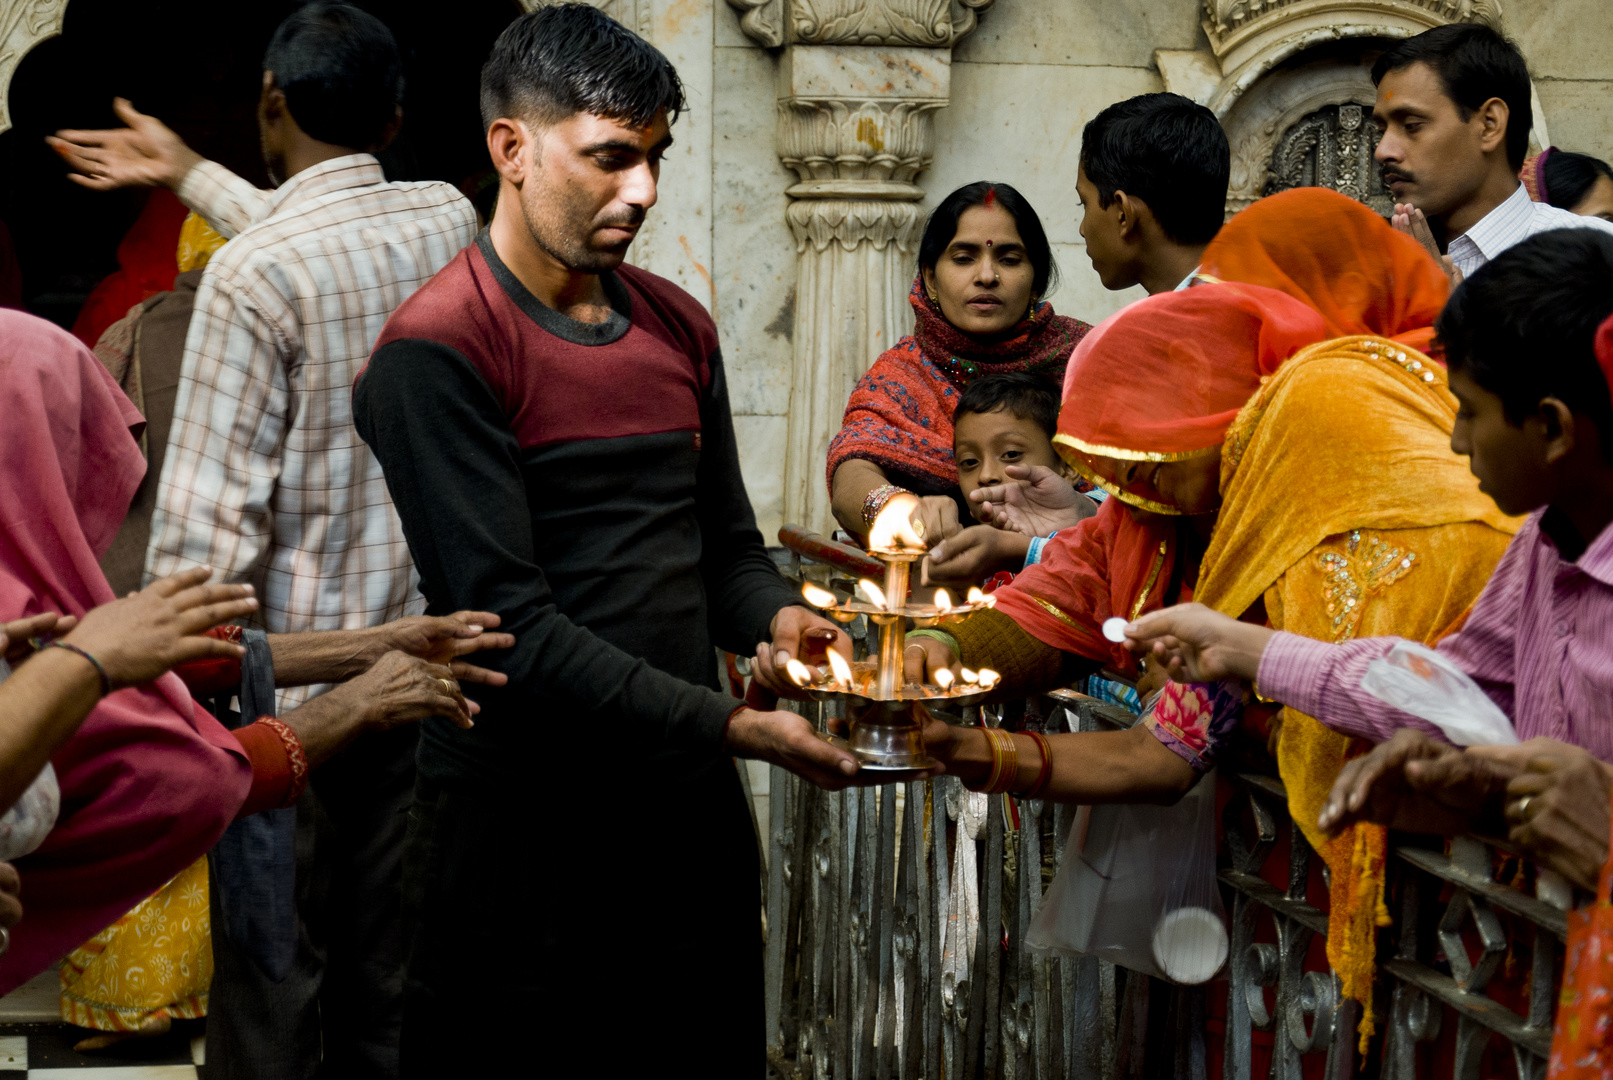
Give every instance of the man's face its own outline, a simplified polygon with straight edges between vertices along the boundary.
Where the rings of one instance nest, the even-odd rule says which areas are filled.
[[[1112,200],[1107,208],[1101,206],[1098,189],[1088,178],[1083,168],[1078,168],[1076,189],[1083,211],[1079,232],[1083,239],[1088,256],[1104,287],[1110,290],[1120,290],[1138,283],[1132,256],[1125,241],[1120,223],[1121,207],[1118,200]]]
[[[608,272],[621,264],[649,209],[656,204],[660,162],[672,140],[664,110],[648,126],[636,129],[610,119],[582,112],[553,125],[532,130],[531,161],[519,196],[524,219],[535,241],[548,255],[570,270],[588,273]]]
[[[1545,457],[1546,444],[1538,418],[1527,418],[1517,426],[1507,419],[1500,396],[1478,385],[1462,369],[1451,369],[1448,383],[1459,404],[1451,440],[1452,452],[1468,457],[1470,470],[1478,478],[1480,490],[1491,497],[1506,515],[1524,515],[1551,500],[1552,472]]]
[[[1449,97],[1437,72],[1425,63],[1418,62],[1386,74],[1379,85],[1372,120],[1383,134],[1374,155],[1396,202],[1413,204],[1431,218],[1440,218],[1469,201],[1481,188],[1489,169],[1481,141],[1485,130],[1481,113],[1475,112],[1464,122],[1458,105]]]

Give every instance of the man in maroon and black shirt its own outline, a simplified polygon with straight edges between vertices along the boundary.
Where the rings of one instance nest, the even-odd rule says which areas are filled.
[[[429,721],[423,731],[404,889],[413,920],[403,1045],[404,1075],[448,1075],[472,1056],[508,1054],[514,1039],[540,1060],[586,1056],[697,1068],[703,1077],[760,1076],[764,1068],[758,846],[731,755],[770,759],[829,787],[846,783],[857,765],[790,712],[753,712],[719,690],[713,645],[748,655],[761,644],[767,682],[809,626],[833,626],[802,607],[765,552],[742,482],[716,328],[703,307],[675,285],[622,261],[654,198],[659,162],[684,95],[671,65],[654,48],[592,7],[560,4],[524,15],[502,34],[483,73],[483,113],[501,191],[490,228],[394,313],[355,389],[355,422],[382,465],[432,611],[494,610],[518,645],[489,664],[509,674],[509,686],[475,696],[483,708],[472,730]]]

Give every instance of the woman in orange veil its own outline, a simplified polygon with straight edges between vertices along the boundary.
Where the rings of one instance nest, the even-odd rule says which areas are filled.
[[[1475,599],[1517,526],[1486,497],[1448,443],[1456,408],[1440,365],[1416,349],[1444,298],[1444,281],[1419,247],[1370,211],[1337,194],[1311,189],[1270,197],[1233,220],[1205,254],[1209,284],[1139,302],[1092,331],[1072,360],[1055,444],[1073,467],[1116,496],[1108,504],[1154,529],[1173,517],[1202,539],[1202,556],[1181,575],[1196,600],[1225,613],[1331,641],[1390,631],[1421,640],[1437,638]],[[1040,742],[1014,735],[1015,768],[999,768],[1009,748],[978,729],[932,727],[933,751],[968,784],[996,777],[996,790],[1023,791],[1040,783],[1043,798],[1080,803],[1172,800],[1194,785],[1243,719],[1251,688],[1232,683],[1184,685],[1167,684],[1142,724],[1129,731],[1050,736],[1045,771]],[[1081,550],[1088,529],[1055,536],[1043,561],[998,592],[997,610],[960,623],[953,652],[931,636],[920,641],[930,667],[955,661],[1002,670],[1016,694],[1048,689],[1066,668],[1062,657],[1100,634],[1102,614],[1091,601],[1094,566]],[[1271,739],[1294,819],[1333,871],[1328,955],[1369,1026],[1374,931],[1381,911],[1384,835],[1363,828],[1329,839],[1315,828],[1317,813],[1352,744],[1311,719],[1283,710]],[[1304,339],[1292,348],[1276,344],[1289,323]],[[1308,329],[1282,306],[1297,306],[1310,320]],[[1232,276],[1263,279],[1260,286],[1231,283]],[[1139,612],[1156,599],[1145,589]]]

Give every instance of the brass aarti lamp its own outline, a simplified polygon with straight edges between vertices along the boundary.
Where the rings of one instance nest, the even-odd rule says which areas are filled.
[[[816,701],[844,699],[850,723],[848,745],[866,771],[889,773],[892,781],[933,767],[938,763],[924,751],[920,704],[939,700],[967,706],[980,702],[999,680],[997,673],[986,668],[976,672],[964,667],[956,679],[948,669],[937,672],[933,683],[915,684],[904,681],[903,654],[908,620],[923,628],[954,622],[994,604],[994,598],[973,587],[963,603],[954,604],[945,590],[937,590],[934,604],[908,603],[911,566],[925,555],[924,544],[909,519],[910,503],[896,499],[877,517],[869,535],[869,554],[884,565],[883,585],[862,578],[853,597],[846,598],[808,582],[801,589],[806,602],[840,623],[848,623],[862,615],[878,627],[878,650],[869,660],[850,664],[833,649],[827,650],[826,664],[814,666],[794,658],[786,664],[790,678]]]

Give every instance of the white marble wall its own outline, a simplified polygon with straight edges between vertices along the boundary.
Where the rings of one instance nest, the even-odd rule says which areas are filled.
[[[796,264],[795,244],[785,219],[786,188],[798,178],[779,163],[776,147],[777,57],[742,36],[736,13],[722,0],[637,0],[652,5],[653,37],[675,62],[690,92],[691,110],[673,129],[677,142],[663,169],[661,202],[634,253],[633,260],[682,284],[714,310],[723,342],[746,482],[764,534],[771,543],[781,520]],[[935,162],[917,181],[927,192],[923,210],[960,184],[989,177],[1018,186],[1042,214],[1064,278],[1052,302],[1060,311],[1096,322],[1140,294],[1105,292],[1087,261],[1078,231],[1079,207],[1073,191],[1081,128],[1099,109],[1126,96],[1163,89],[1153,51],[1206,49],[1196,0],[998,0],[952,54],[951,105],[936,114]],[[1608,0],[1504,0],[1506,25],[1529,57],[1554,143],[1613,159],[1613,3]]]

